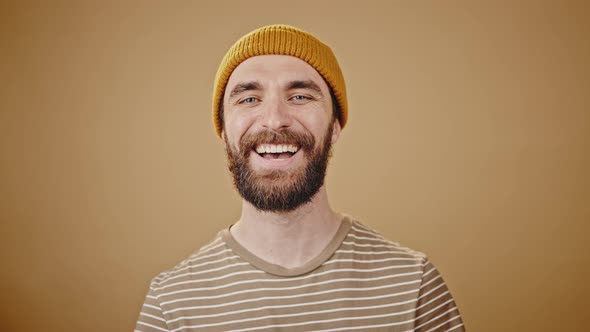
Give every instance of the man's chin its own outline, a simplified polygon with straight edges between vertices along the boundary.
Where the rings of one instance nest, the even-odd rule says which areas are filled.
[[[275,181],[282,181],[280,180],[293,181],[297,177],[302,175],[305,169],[306,164],[300,165],[296,165],[292,164],[285,167],[274,167],[263,164],[258,163],[254,161],[250,160],[248,167],[252,170],[254,175],[258,178],[265,179],[269,179]]]
[[[257,187],[266,189],[271,190],[287,190],[296,186],[297,183],[303,181],[302,174],[299,172],[292,172],[281,170],[267,170],[260,172],[255,172],[255,177],[253,180]]]

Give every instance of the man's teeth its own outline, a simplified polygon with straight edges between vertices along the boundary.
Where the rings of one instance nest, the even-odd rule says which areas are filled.
[[[256,147],[256,152],[260,154],[265,153],[280,153],[289,152],[293,153],[297,152],[298,148],[297,146],[289,144],[278,145],[274,144],[261,144]]]

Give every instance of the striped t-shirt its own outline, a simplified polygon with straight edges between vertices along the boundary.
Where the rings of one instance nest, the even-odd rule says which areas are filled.
[[[465,331],[457,306],[439,273],[423,254],[409,249],[387,240],[373,230],[349,217],[344,217],[336,234],[321,254],[303,266],[291,269],[271,264],[255,256],[239,244],[227,229],[220,232],[214,240],[172,269],[153,278],[136,326],[136,331],[146,332],[165,331],[351,331]]]

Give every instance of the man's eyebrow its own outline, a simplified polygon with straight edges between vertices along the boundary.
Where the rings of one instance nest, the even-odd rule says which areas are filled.
[[[295,81],[291,81],[288,86],[287,90],[302,89],[307,89],[317,93],[322,96],[323,96],[323,94],[320,88],[314,81],[310,80],[297,80]]]
[[[235,96],[245,91],[260,90],[262,90],[262,87],[260,83],[255,81],[250,81],[252,82],[246,82],[238,83],[231,91],[229,97],[230,99]]]

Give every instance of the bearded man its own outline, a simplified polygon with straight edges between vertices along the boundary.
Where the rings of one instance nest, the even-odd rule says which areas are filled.
[[[183,262],[153,279],[136,327],[136,331],[283,331],[465,331],[464,326],[456,305],[440,275],[425,255],[390,241],[352,217],[334,211],[330,206],[324,180],[332,145],[336,143],[346,123],[348,111],[344,79],[336,58],[329,47],[308,33],[290,26],[274,25],[260,28],[244,36],[233,45],[220,64],[214,85],[213,104],[213,120],[217,134],[225,143],[229,169],[236,187],[243,199],[240,219]]]

